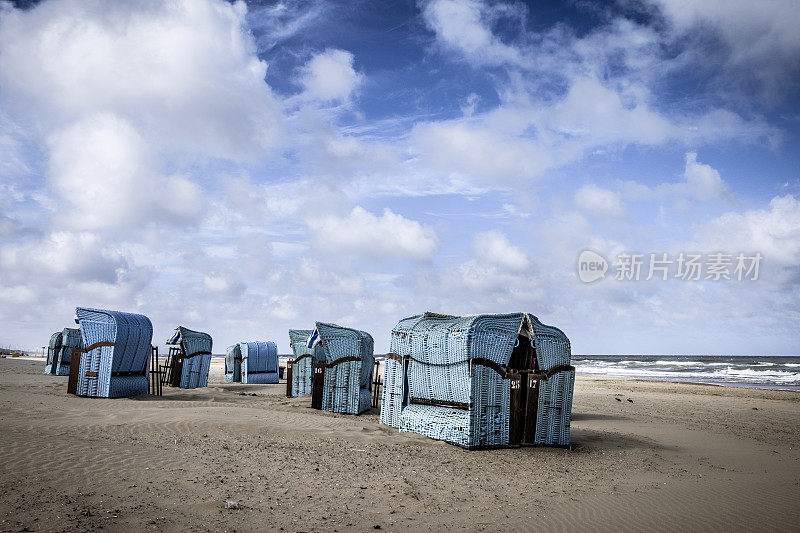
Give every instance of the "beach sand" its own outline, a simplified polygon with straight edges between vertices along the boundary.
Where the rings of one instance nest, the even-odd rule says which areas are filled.
[[[358,417],[311,410],[309,397],[285,399],[285,385],[222,384],[221,362],[215,360],[208,388],[193,390],[164,389],[164,396],[109,400],[80,398],[66,395],[67,378],[43,375],[43,359],[0,359],[0,531],[164,530],[169,531],[490,530],[593,531],[723,530],[728,531],[797,531],[800,523],[800,393],[625,380],[577,377],[572,426],[573,449],[534,448],[470,451],[378,424],[377,409]],[[225,500],[238,501],[238,509],[225,509]]]

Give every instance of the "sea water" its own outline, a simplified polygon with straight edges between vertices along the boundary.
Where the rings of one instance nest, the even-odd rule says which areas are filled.
[[[800,356],[717,356],[695,355],[676,356],[654,355],[573,355],[572,362],[578,374],[588,375],[708,384],[781,390],[800,390]]]

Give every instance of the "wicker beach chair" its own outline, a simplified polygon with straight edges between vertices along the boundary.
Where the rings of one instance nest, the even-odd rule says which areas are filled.
[[[277,351],[277,345],[273,342],[242,342],[228,347],[225,362],[225,382],[237,382],[255,384],[274,384],[279,382],[279,371]]]
[[[255,384],[274,384],[279,382],[279,373],[277,351],[277,345],[273,342],[270,341],[266,342],[244,342],[240,343],[241,356],[241,382]]]
[[[237,343],[227,348],[225,362],[225,368],[224,381],[229,383],[232,382],[241,382],[241,365],[242,357],[240,345]]]
[[[56,360],[56,367],[54,373],[61,376],[66,376],[70,374],[70,367],[71,357],[73,349],[82,347],[81,331],[76,328],[65,328],[62,332],[62,340]]]
[[[295,358],[287,362],[287,397],[296,397],[311,394],[312,390],[313,358],[314,350],[308,347],[308,340],[314,330],[303,330],[291,329],[289,332],[290,344]]]
[[[320,389],[312,391],[312,406],[333,412],[353,414],[359,414],[371,408],[372,398],[372,376],[374,365],[374,339],[366,332],[325,323],[318,322],[310,340],[316,339],[314,347],[315,375],[320,375],[321,384]]]
[[[55,374],[56,372],[58,358],[62,342],[62,333],[61,331],[52,334],[48,344],[47,356],[44,374]]]
[[[570,342],[560,330],[542,324],[534,316],[523,313],[458,317],[426,313],[401,320],[392,331],[391,353],[387,359],[380,421],[385,424],[470,448],[479,448],[526,444],[549,444],[568,445],[574,371],[570,365]]]
[[[145,316],[137,314],[78,307],[76,311],[76,320],[80,328],[79,332],[84,348],[74,347],[71,355],[68,392],[82,396],[117,398],[148,393],[148,377],[147,372],[151,350],[152,328],[150,320]],[[65,328],[64,338],[68,335]]]
[[[201,388],[207,386],[208,377],[210,366],[212,343],[212,338],[209,334],[188,329],[182,326],[178,326],[173,335],[167,342],[170,346],[170,385],[182,388]]]

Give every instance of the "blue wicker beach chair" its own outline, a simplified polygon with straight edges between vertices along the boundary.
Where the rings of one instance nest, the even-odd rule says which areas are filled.
[[[56,367],[54,373],[61,376],[66,376],[70,374],[70,367],[71,357],[73,349],[82,347],[81,331],[76,328],[65,328],[62,332],[62,340],[56,360]]]
[[[78,307],[76,311],[76,321],[79,325],[81,338],[84,348],[73,348],[71,356],[68,392],[83,396],[116,398],[148,393],[148,380],[147,371],[151,352],[152,326],[150,320],[144,315]],[[68,334],[65,328],[63,335],[66,339]]]
[[[574,368],[570,366],[569,341],[560,330],[541,324],[536,317],[524,313],[459,317],[426,313],[401,320],[392,331],[391,348],[393,352],[387,358],[382,399],[381,422],[404,431],[412,431],[469,448],[494,447],[523,444],[549,444],[568,445]]]
[[[194,331],[179,325],[173,335],[167,342],[170,347],[170,373],[169,380],[171,385],[182,388],[199,388],[207,386],[208,377],[210,366],[212,343],[212,338],[208,333]]]
[[[240,343],[241,356],[241,382],[255,384],[274,384],[279,382],[279,373],[277,351],[277,345],[273,342],[270,341],[266,342],[244,342]]]
[[[62,341],[62,333],[61,331],[52,334],[48,344],[47,356],[44,374],[56,374],[57,363]]]
[[[321,376],[321,408],[333,412],[355,414],[359,414],[371,408],[372,400],[372,376],[374,364],[374,343],[372,337],[365,332],[336,325],[317,322],[310,339],[314,343],[315,375],[318,371]],[[314,396],[317,392],[312,390],[312,406],[315,406]]]
[[[313,358],[314,350],[308,347],[308,340],[314,330],[303,330],[289,329],[290,344],[295,358],[287,362],[287,397],[296,397],[311,394],[312,390]]]
[[[225,367],[224,382],[241,382],[241,366],[242,356],[239,343],[227,347],[225,362]]]

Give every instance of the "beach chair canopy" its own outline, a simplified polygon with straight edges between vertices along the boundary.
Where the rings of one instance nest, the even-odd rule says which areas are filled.
[[[178,326],[173,334],[166,343],[168,345],[177,345],[182,347],[186,357],[191,357],[202,354],[211,354],[212,346],[212,337],[207,333],[191,330],[182,326]]]
[[[312,338],[316,337],[314,349],[324,357],[324,362],[331,363],[346,357],[359,357],[366,365],[367,369],[362,368],[362,376],[361,380],[362,386],[366,386],[374,361],[374,342],[372,336],[367,332],[327,323],[317,322]]]
[[[290,329],[289,331],[290,345],[295,358],[305,355],[309,355],[313,354],[313,348],[308,347],[309,338],[312,334],[314,330],[296,329]]]
[[[146,394],[148,390],[148,379],[146,374],[151,350],[152,324],[146,316],[138,314],[89,308],[77,307],[76,312],[76,320],[80,328],[80,339],[84,347],[80,353],[80,358],[70,362],[79,366],[70,376],[76,375],[75,393],[85,396],[117,397]],[[65,328],[63,335],[65,341],[71,335]]]
[[[542,384],[539,389],[540,404],[547,404],[540,418],[545,416],[551,401],[557,400],[567,414],[566,427],[552,430],[561,433],[551,438],[561,442],[569,432],[568,414],[571,409],[571,394],[574,371],[569,375],[570,352],[569,341],[561,330],[542,324],[535,316],[525,313],[473,315],[461,317],[429,313],[401,319],[392,331],[391,344],[392,357],[387,359],[381,422],[456,443],[469,447],[508,445],[510,374],[524,372],[534,374]],[[560,372],[552,380],[542,379],[540,373],[554,370]]]

